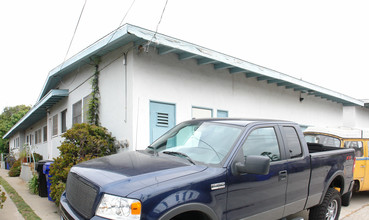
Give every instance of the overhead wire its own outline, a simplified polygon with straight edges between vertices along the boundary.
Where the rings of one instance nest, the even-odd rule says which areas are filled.
[[[123,22],[130,11],[136,0],[133,0],[130,6],[126,12],[119,25],[113,32],[113,33],[108,41],[100,50],[104,49],[106,45],[108,45],[114,36],[121,26],[122,26]]]
[[[145,52],[148,52],[149,48],[150,45],[154,38],[156,39],[156,35],[158,31],[159,26],[162,20],[164,12],[165,12],[167,6],[168,0],[166,0],[165,4],[162,11],[160,18],[156,27],[156,28],[155,32],[153,36],[146,46]]]
[[[118,27],[113,31],[112,35],[108,41],[100,50],[104,49],[106,45],[108,45],[120,27],[130,11],[136,0],[133,0],[130,6],[123,17]],[[125,52],[124,52],[117,57],[99,70],[100,71],[101,71],[110,65],[118,59],[123,56],[124,56]],[[69,94],[73,92],[78,88],[85,83],[95,75],[92,75],[89,77],[81,83],[75,88],[70,91]]]
[[[87,0],[85,0],[84,4],[81,11],[76,25],[73,35],[66,53],[62,64],[60,68],[61,69],[64,64],[65,61],[69,52],[74,39],[76,33],[81,19],[82,15],[84,11],[85,6],[87,2]]]
[[[62,63],[60,66],[60,70],[62,69],[68,55],[72,44],[74,40],[75,35],[79,26],[80,21],[84,11],[85,5],[86,7],[87,0],[85,0],[84,4],[80,13],[76,26],[73,34],[66,53]],[[75,76],[69,85],[71,85],[75,80],[79,72],[79,70],[76,75],[75,73]],[[65,85],[62,80],[61,78],[60,80],[61,84]]]

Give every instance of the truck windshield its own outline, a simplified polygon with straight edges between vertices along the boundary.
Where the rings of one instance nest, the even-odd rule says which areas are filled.
[[[161,137],[145,150],[151,153],[166,154],[178,156],[185,155],[186,159],[190,159],[191,161],[204,163],[207,164],[217,164],[221,163],[235,143],[242,131],[241,127],[209,122],[194,122],[190,123],[184,123],[180,124]],[[178,152],[177,154],[173,152]]]
[[[325,146],[335,147],[340,148],[341,144],[340,140],[337,138],[332,137],[330,136],[319,134],[305,134],[305,138],[306,142],[311,143],[316,143],[321,144]]]

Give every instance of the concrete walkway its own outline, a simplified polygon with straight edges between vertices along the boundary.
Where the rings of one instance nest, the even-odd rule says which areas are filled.
[[[41,197],[37,195],[32,194],[28,191],[28,187],[25,181],[18,177],[8,177],[8,170],[0,169],[0,176],[8,182],[31,208],[41,219],[48,220],[60,220],[58,213],[58,209],[54,203],[49,201],[46,197]],[[3,209],[0,209],[0,220],[7,219],[22,220],[24,219],[17,209],[11,198],[7,194],[7,199],[4,205]],[[3,192],[4,191],[2,187]]]

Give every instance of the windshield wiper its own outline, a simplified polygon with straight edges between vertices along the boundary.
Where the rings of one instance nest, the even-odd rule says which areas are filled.
[[[175,156],[179,156],[186,159],[191,163],[194,165],[196,165],[195,163],[187,154],[179,152],[171,151],[163,151],[162,153]]]

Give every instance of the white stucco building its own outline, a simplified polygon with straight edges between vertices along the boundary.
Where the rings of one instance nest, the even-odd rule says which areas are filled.
[[[34,146],[37,152],[43,155],[44,159],[57,157],[59,153],[57,148],[62,140],[60,135],[76,123],[85,122],[87,109],[88,98],[92,91],[91,80],[96,68],[91,62],[91,57],[100,57],[101,61],[98,67],[100,71],[99,85],[100,89],[100,115],[101,125],[105,127],[120,141],[128,143],[130,150],[143,149],[164,132],[176,124],[195,117],[229,117],[281,119],[294,121],[304,126],[345,126],[369,128],[369,111],[364,102],[324,88],[263,67],[186,42],[127,24],[103,38],[50,71],[37,102],[34,106],[3,138],[10,138],[10,149],[17,148],[25,143]]]

